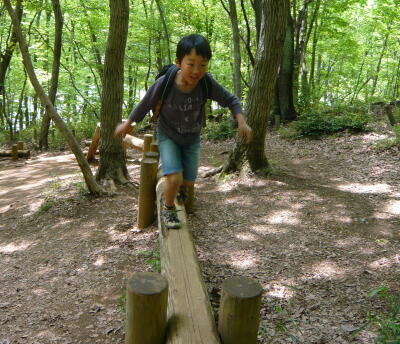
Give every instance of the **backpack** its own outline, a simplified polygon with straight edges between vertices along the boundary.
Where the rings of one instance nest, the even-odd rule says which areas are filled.
[[[165,77],[162,83],[161,88],[162,90],[161,97],[152,112],[153,113],[151,117],[150,122],[156,122],[161,109],[161,107],[169,92],[174,82],[176,74],[180,69],[174,64],[170,64],[164,66],[156,77],[156,80],[165,74]],[[203,95],[205,95],[204,102],[211,96],[211,92],[212,88],[211,79],[210,75],[207,72],[200,81],[203,88]]]

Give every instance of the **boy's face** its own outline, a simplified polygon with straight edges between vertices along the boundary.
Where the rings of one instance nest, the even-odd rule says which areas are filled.
[[[197,54],[195,49],[193,48],[190,53],[184,56],[180,62],[177,58],[176,61],[176,65],[181,69],[181,73],[183,80],[189,84],[189,85],[194,86],[203,78],[207,70],[209,60]]]

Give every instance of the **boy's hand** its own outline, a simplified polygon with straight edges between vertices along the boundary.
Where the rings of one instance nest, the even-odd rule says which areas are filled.
[[[239,137],[241,140],[245,138],[246,140],[246,144],[250,144],[251,141],[252,131],[251,127],[247,124],[242,114],[237,114],[236,117],[238,124]]]
[[[114,133],[116,136],[120,136],[125,137],[125,135],[129,133],[132,129],[132,122],[128,121],[124,121],[126,122],[123,122],[118,125],[117,126],[114,132]]]

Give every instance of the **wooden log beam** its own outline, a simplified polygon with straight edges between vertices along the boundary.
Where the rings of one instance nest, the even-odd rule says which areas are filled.
[[[138,138],[134,136],[128,134],[124,137],[123,142],[129,147],[136,149],[140,151],[143,151],[143,147],[144,143],[143,144],[143,139]]]
[[[193,241],[192,232],[187,220],[185,211],[182,206],[177,205],[179,219],[183,225],[179,230],[166,229],[163,225],[161,218],[162,201],[165,179],[161,178],[157,184],[156,193],[157,193],[158,225],[160,232],[161,267],[163,275],[167,278],[169,286],[168,313],[168,328],[166,336],[166,344],[215,344],[220,343],[211,306],[206,289],[201,277],[201,273]]]
[[[30,150],[17,150],[18,158],[26,158],[30,157]],[[12,157],[12,150],[3,150],[5,151],[0,151],[0,157]]]

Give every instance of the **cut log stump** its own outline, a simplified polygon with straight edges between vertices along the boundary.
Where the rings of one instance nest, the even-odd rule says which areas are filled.
[[[262,291],[262,287],[257,281],[244,277],[233,277],[224,281],[222,288],[222,294],[220,303],[218,329],[223,344],[256,344],[259,324]]]
[[[166,330],[166,322],[168,291],[168,284],[166,279],[158,273],[142,272],[134,275],[130,278],[127,284],[126,319],[126,333],[125,344],[163,344]]]

